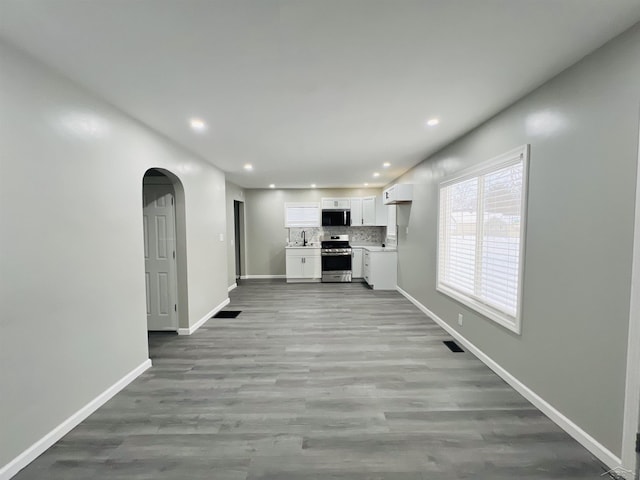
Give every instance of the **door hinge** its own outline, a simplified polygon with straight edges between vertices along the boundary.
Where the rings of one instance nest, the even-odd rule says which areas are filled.
[[[635,451],[636,453],[640,453],[640,433],[637,433],[636,438],[636,447]]]
[[[174,199],[175,198],[171,197],[171,205],[174,205]]]
[[[177,252],[173,251],[173,259],[177,258],[176,257],[176,253]]]
[[[177,304],[174,304],[174,311],[177,312]]]

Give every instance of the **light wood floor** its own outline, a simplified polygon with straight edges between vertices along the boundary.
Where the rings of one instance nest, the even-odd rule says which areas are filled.
[[[450,337],[398,293],[371,291],[361,284],[287,284],[283,282],[252,281],[231,292],[231,310],[243,310],[237,319],[211,319],[191,337],[162,334],[150,334],[150,353],[154,366],[14,478],[18,479],[146,479],[285,480],[296,479],[413,480],[417,479],[544,480],[600,480],[604,469],[598,461],[469,353],[452,353],[441,343]]]

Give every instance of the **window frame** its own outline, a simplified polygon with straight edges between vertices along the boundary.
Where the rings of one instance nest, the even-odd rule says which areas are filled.
[[[517,334],[521,335],[522,313],[522,304],[524,285],[525,250],[528,202],[528,188],[530,145],[525,144],[500,155],[458,172],[441,180],[438,185],[437,211],[436,290],[441,293],[450,297],[489,319]],[[443,188],[474,178],[479,177],[521,162],[523,166],[522,173],[522,192],[520,210],[520,230],[517,286],[516,315],[512,316],[503,311],[486,304],[477,297],[458,290],[444,283],[441,278],[441,242],[443,223],[441,216],[441,193]],[[480,217],[476,210],[476,226]],[[478,262],[474,261],[477,268]]]

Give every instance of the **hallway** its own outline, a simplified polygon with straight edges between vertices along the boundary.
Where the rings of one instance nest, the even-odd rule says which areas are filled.
[[[18,479],[206,479],[225,480],[352,479],[399,480],[430,479],[541,480],[597,480],[604,471],[602,464],[469,353],[452,353],[441,343],[451,337],[398,293],[371,291],[361,284],[287,284],[281,281],[246,281],[230,293],[231,303],[226,309],[243,312],[235,319],[213,318],[192,336],[150,334],[150,354],[154,366],[14,478]]]

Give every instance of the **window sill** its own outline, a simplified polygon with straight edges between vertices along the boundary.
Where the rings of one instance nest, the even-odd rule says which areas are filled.
[[[494,309],[478,301],[473,298],[444,285],[440,284],[435,288],[439,292],[450,297],[491,320],[503,327],[518,335],[521,335],[521,323],[519,317],[514,318],[504,313]]]

